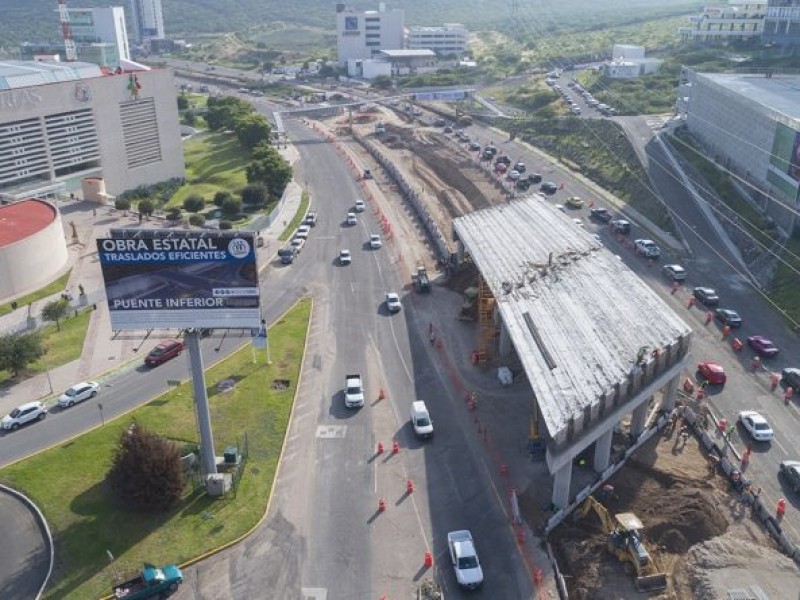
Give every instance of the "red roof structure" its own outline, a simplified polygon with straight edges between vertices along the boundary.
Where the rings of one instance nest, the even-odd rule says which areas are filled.
[[[50,204],[42,200],[28,199],[11,204],[0,206],[0,248],[12,245],[27,238],[50,225],[56,218],[57,214],[56,209]]]

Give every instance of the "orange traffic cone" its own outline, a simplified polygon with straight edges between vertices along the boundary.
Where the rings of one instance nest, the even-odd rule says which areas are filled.
[[[392,453],[394,454],[398,454],[399,450],[399,442],[396,440],[393,441]]]
[[[429,568],[433,566],[433,557],[431,552],[430,551],[426,551],[424,555],[424,567]]]
[[[383,442],[378,442],[377,449],[377,454],[382,454],[384,451],[384,447],[382,443]]]
[[[386,509],[386,504],[384,498],[380,498],[379,500],[378,511],[383,513]]]
[[[414,489],[414,485],[412,480],[408,478],[406,487],[406,491],[408,494],[413,493]]]

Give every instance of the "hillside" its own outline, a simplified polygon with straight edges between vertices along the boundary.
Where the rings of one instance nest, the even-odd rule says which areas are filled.
[[[646,17],[669,16],[698,11],[698,5],[684,0],[607,0],[601,3],[591,3],[591,14],[586,12],[586,0],[517,0],[517,12],[512,14],[512,3],[493,0],[430,0],[424,3],[417,0],[387,0],[387,6],[405,9],[407,25],[434,25],[446,22],[461,22],[474,30],[507,29],[522,20],[534,19],[545,24],[550,31],[569,30],[594,30],[615,24],[635,22]],[[335,0],[298,0],[291,2],[267,0],[162,0],[167,35],[176,38],[198,34],[237,31],[274,22],[285,22],[300,25],[333,29]],[[56,0],[0,0],[0,38],[3,51],[13,53],[21,41],[59,40],[59,35]],[[124,5],[128,9],[129,0],[68,0],[71,7],[107,6],[111,4]],[[355,1],[347,3],[357,9],[377,9],[378,2]]]

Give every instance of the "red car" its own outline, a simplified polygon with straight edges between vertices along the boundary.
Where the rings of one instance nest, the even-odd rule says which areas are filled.
[[[768,357],[773,357],[779,353],[779,349],[774,345],[772,341],[762,336],[752,336],[747,338],[747,343],[759,356]]]
[[[154,367],[160,365],[169,360],[179,355],[184,349],[184,343],[178,340],[165,340],[153,348],[145,359],[145,365],[149,367]]]
[[[698,371],[703,378],[711,384],[716,384],[723,385],[726,381],[726,375],[723,367],[717,363],[709,362],[703,362],[698,365]]]

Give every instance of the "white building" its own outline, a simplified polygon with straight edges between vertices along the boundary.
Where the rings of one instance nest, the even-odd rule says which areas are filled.
[[[622,60],[645,59],[645,47],[636,45],[624,44],[614,44],[612,48],[612,60]]]
[[[159,69],[104,75],[98,66],[86,63],[49,63],[10,61],[0,63],[0,201],[10,202],[25,198],[45,198],[81,190],[86,179],[100,178],[107,193],[113,196],[141,185],[152,184],[184,175],[184,162],[172,71]]]
[[[120,59],[131,60],[124,10],[122,6],[112,6],[110,7],[88,8],[68,8],[70,18],[73,37],[76,43],[109,43],[114,45]],[[112,66],[119,66],[118,62]]]
[[[683,42],[689,42],[707,45],[725,45],[731,42],[758,42],[761,37],[767,6],[767,0],[729,0],[728,5],[710,5],[705,7],[702,14],[687,17],[692,25],[678,28]]]
[[[462,24],[450,23],[438,27],[412,26],[408,28],[407,39],[409,49],[428,49],[433,51],[438,55],[456,55],[461,56],[467,52],[468,42],[468,31]]]
[[[658,72],[663,61],[657,59],[645,57],[645,48],[642,46],[623,44],[615,44],[612,48],[612,59],[602,64],[599,68],[605,77],[616,79],[626,79],[635,78],[640,76]]]
[[[165,38],[165,33],[161,0],[131,0],[130,4],[132,20],[132,28],[135,42],[140,45],[150,39],[161,39]]]
[[[382,2],[378,11],[355,11],[342,4],[336,4],[336,21],[338,61],[341,66],[347,65],[349,59],[372,59],[382,50],[403,48],[405,26],[404,17],[404,11],[400,9],[387,10]]]
[[[709,155],[715,160],[767,194],[776,202],[762,198],[762,207],[785,233],[790,233],[796,226],[800,194],[800,76],[700,73],[684,68],[679,86],[677,108],[692,136],[702,144]]]

